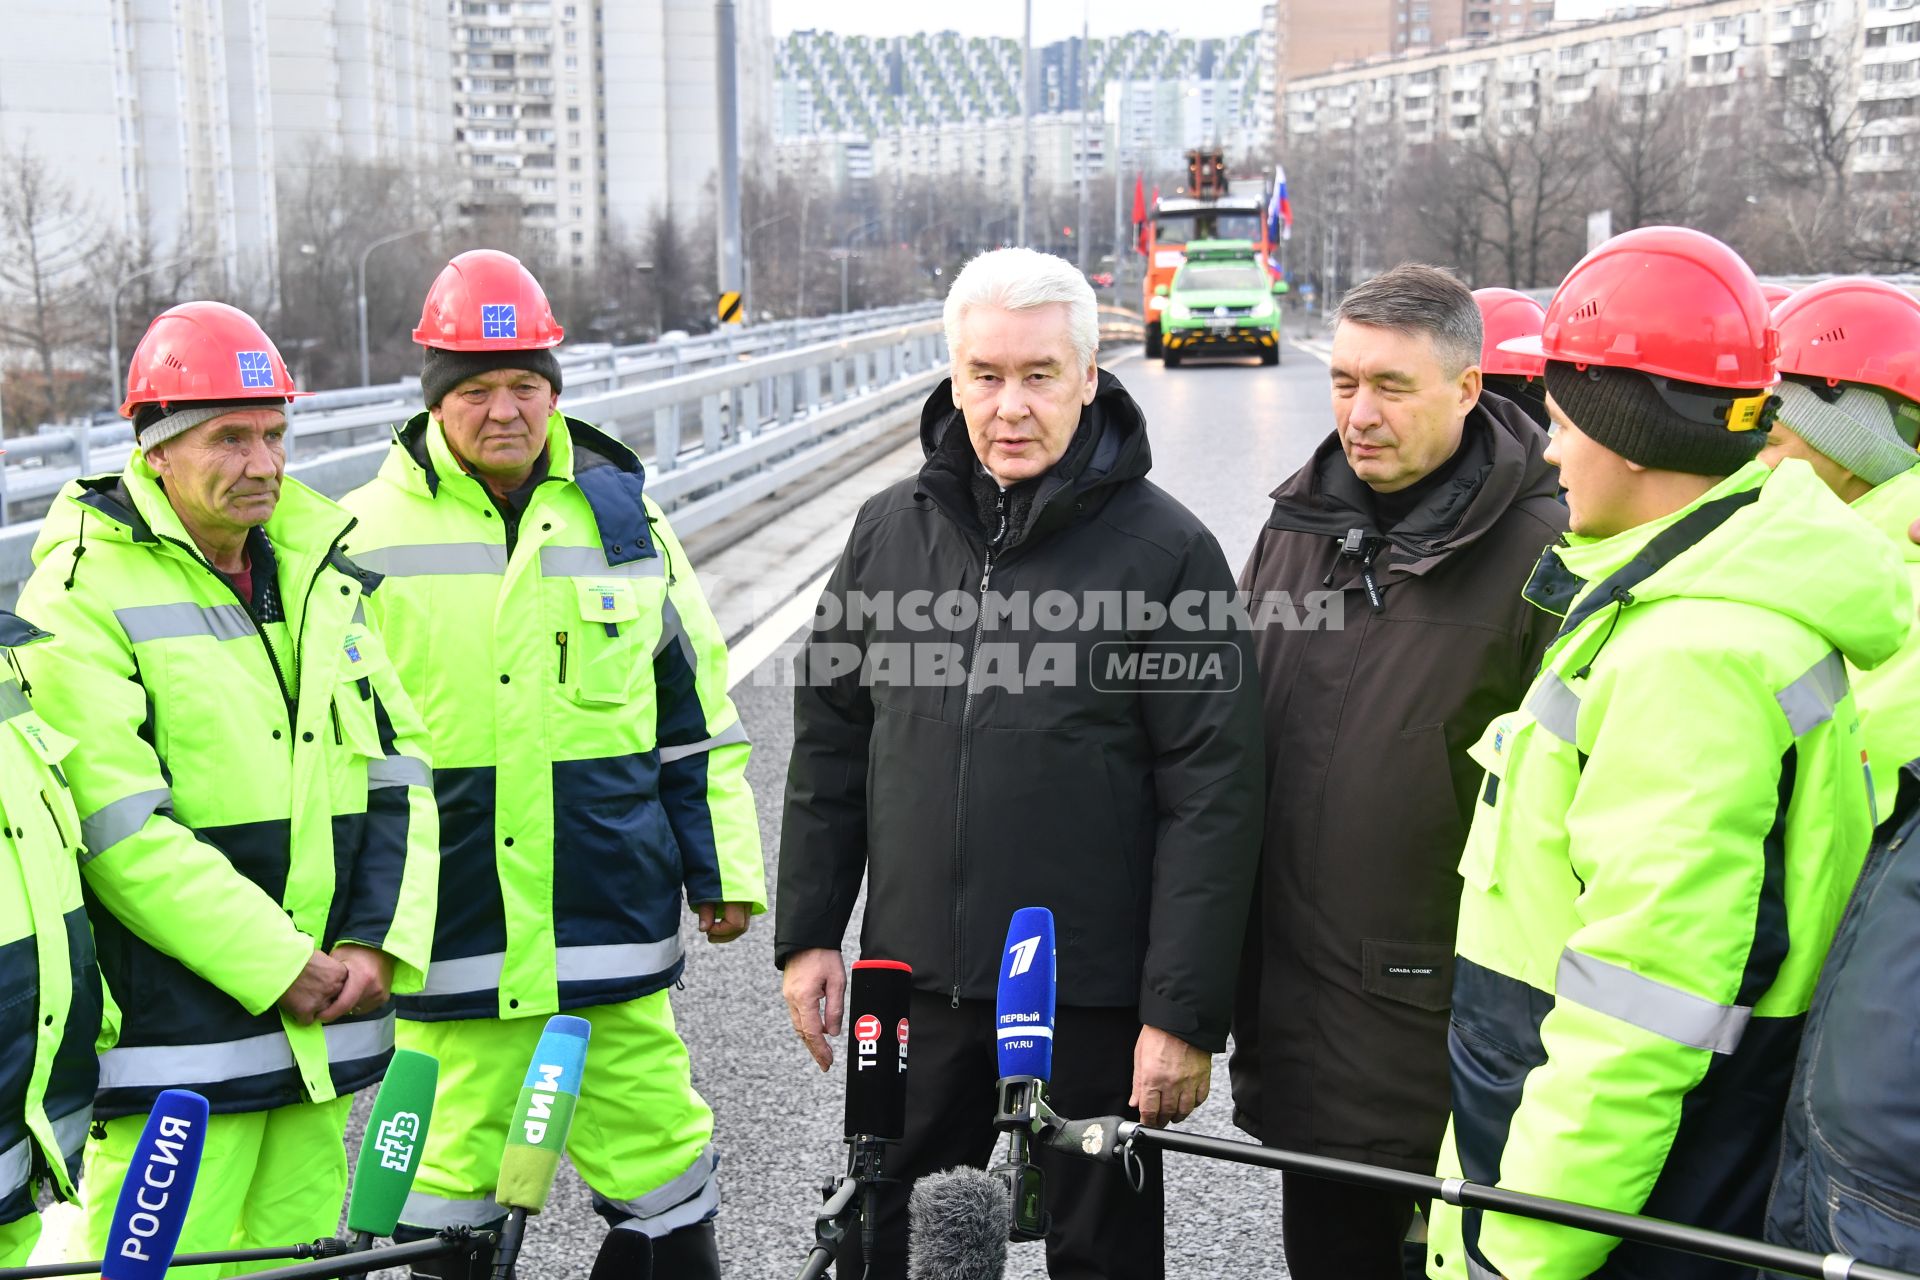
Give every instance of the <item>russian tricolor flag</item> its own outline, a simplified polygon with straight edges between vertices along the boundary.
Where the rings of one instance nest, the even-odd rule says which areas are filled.
[[[1267,239],[1272,243],[1290,239],[1293,219],[1286,178],[1283,166],[1276,166],[1275,186],[1269,210]]]

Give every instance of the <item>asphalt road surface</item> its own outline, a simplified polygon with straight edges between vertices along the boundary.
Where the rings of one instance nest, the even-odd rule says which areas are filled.
[[[772,960],[772,920],[765,916],[737,943],[709,946],[688,926],[685,989],[673,995],[678,1024],[692,1051],[695,1083],[714,1108],[724,1196],[717,1229],[727,1276],[739,1280],[792,1276],[806,1258],[821,1179],[838,1174],[845,1158],[840,1140],[844,1082],[840,1060],[829,1075],[816,1070],[789,1025]],[[1126,359],[1115,371],[1145,410],[1154,456],[1151,477],[1208,522],[1237,573],[1270,506],[1268,493],[1302,464],[1330,428],[1325,365],[1306,350],[1289,346],[1281,367],[1265,369],[1249,359],[1165,369],[1158,360]],[[1281,1276],[1278,1174],[1171,1154],[1167,1157],[1167,1275],[1181,1279]],[[755,746],[749,773],[758,803],[770,888],[779,839],[780,805],[792,735],[790,691],[746,678],[733,694]],[[564,1168],[548,1211],[530,1223],[519,1273],[528,1280],[585,1276],[604,1230],[571,1168]],[[1243,1138],[1230,1124],[1226,1059],[1216,1058],[1212,1097],[1184,1127],[1199,1132]],[[1008,1280],[1044,1277],[1042,1245],[1012,1246]]]

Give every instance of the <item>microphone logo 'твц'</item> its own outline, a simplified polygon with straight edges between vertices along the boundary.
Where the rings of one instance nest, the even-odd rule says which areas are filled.
[[[883,1025],[877,1016],[870,1013],[861,1016],[854,1025],[854,1033],[857,1044],[858,1058],[855,1070],[864,1070],[877,1065],[878,1045]]]

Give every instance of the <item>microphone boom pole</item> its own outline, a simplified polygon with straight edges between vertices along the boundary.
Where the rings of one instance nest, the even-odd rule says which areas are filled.
[[[330,1237],[315,1241],[289,1246],[226,1250],[174,1255],[169,1266],[174,1268],[201,1265],[221,1265],[250,1262],[302,1260],[340,1256],[351,1250],[346,1242]],[[100,1272],[103,1260],[39,1264],[14,1268],[0,1268],[0,1280],[53,1280],[58,1277],[96,1275]]]
[[[433,1238],[364,1252],[354,1252],[257,1273],[251,1280],[339,1280],[357,1273],[388,1268],[441,1257],[473,1254],[498,1242],[499,1236],[492,1232],[473,1232],[465,1228],[451,1228]]]
[[[1437,1198],[1449,1204],[1520,1216],[1668,1249],[1815,1280],[1920,1280],[1911,1273],[1863,1262],[1840,1254],[1820,1255],[1681,1224],[1467,1181],[1381,1168],[1357,1162],[1166,1129],[1152,1129],[1117,1116],[1072,1121],[1044,1114],[1035,1126],[1040,1142],[1057,1150],[1099,1161],[1123,1158],[1133,1144],[1384,1189],[1424,1199]]]

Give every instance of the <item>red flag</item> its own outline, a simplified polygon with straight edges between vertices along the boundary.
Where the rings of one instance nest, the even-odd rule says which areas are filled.
[[[1137,173],[1132,212],[1132,222],[1134,227],[1136,252],[1143,254],[1146,252],[1146,227],[1147,211],[1143,175]]]

